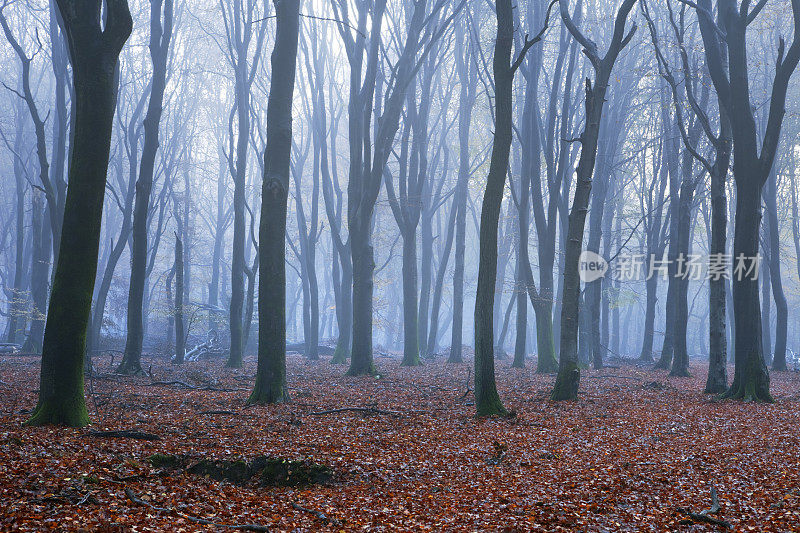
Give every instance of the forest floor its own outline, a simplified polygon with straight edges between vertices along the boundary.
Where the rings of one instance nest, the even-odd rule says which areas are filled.
[[[703,522],[705,516],[729,523],[733,531],[800,531],[800,373],[772,374],[773,405],[717,401],[702,393],[706,368],[694,362],[691,378],[670,378],[664,372],[628,367],[584,371],[578,402],[554,403],[547,399],[554,377],[536,375],[532,361],[525,370],[508,369],[510,361],[498,361],[498,386],[506,407],[517,412],[514,418],[475,419],[472,392],[467,392],[471,366],[431,362],[417,368],[401,368],[397,358],[378,357],[379,378],[344,377],[345,368],[324,361],[310,366],[299,356],[288,357],[291,403],[272,407],[245,407],[256,363],[250,357],[242,370],[226,370],[219,360],[173,366],[164,358],[146,358],[153,376],[132,378],[110,375],[110,357],[95,361],[102,374],[87,383],[88,407],[93,424],[85,429],[21,427],[36,399],[39,361],[33,357],[0,357],[0,530],[171,531],[221,530],[223,525],[260,525],[271,531],[365,530],[615,531],[722,531],[727,527]],[[325,483],[303,486],[260,486],[256,478],[237,483],[186,472],[185,465],[206,458],[251,460],[261,455],[318,463],[334,469],[334,477]],[[105,430],[134,430],[159,436],[159,440],[102,437],[91,433]],[[184,467],[169,467],[167,459],[153,463],[154,454],[177,455]],[[712,504],[712,487],[719,496],[719,513],[702,515]],[[325,412],[350,407],[363,410]]]

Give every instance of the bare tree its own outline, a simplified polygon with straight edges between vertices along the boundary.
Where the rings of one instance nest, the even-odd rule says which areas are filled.
[[[91,297],[96,273],[101,221],[116,96],[116,80],[119,54],[132,29],[132,20],[126,0],[109,0],[106,4],[105,24],[101,25],[100,4],[57,0],[68,40],[73,72],[75,106],[73,143],[69,168],[69,181],[58,257],[43,344],[39,399],[27,425],[60,424],[79,427],[88,424],[88,415],[85,405],[83,381],[83,364],[86,334],[91,308]]]
[[[561,17],[571,34],[581,45],[595,72],[595,81],[586,78],[585,127],[580,139],[581,153],[576,172],[577,184],[569,217],[564,274],[564,289],[562,309],[559,370],[552,396],[554,400],[576,399],[578,390],[580,374],[578,366],[578,327],[580,286],[579,271],[579,258],[581,253],[586,215],[589,203],[601,119],[610,76],[619,53],[630,41],[636,30],[635,23],[629,33],[625,31],[626,22],[636,0],[624,0],[616,15],[613,36],[606,54],[601,58],[594,42],[584,34],[573,22],[565,2],[560,3]]]

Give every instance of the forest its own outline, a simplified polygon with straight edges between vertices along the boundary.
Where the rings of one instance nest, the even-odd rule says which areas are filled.
[[[800,0],[21,0],[0,1],[0,531],[793,531],[800,527],[800,78]]]

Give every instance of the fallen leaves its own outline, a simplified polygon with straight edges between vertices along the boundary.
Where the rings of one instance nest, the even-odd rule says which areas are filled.
[[[710,517],[730,523],[734,530],[791,531],[800,521],[800,472],[797,467],[800,444],[800,374],[772,374],[775,405],[711,402],[701,392],[705,368],[693,366],[693,378],[669,378],[666,374],[631,367],[586,373],[579,402],[555,404],[546,399],[553,377],[536,375],[533,369],[498,368],[498,387],[507,407],[516,410],[516,418],[474,419],[474,408],[462,402],[469,366],[434,362],[418,368],[401,368],[398,361],[380,358],[382,379],[345,377],[345,368],[323,362],[310,366],[298,356],[289,357],[289,383],[293,403],[268,407],[244,405],[255,367],[252,359],[238,372],[214,362],[187,363],[180,368],[154,357],[147,360],[162,381],[192,385],[149,386],[149,377],[94,379],[95,401],[88,402],[93,424],[90,430],[20,427],[36,397],[38,362],[34,358],[0,357],[0,380],[14,385],[1,391],[6,400],[0,403],[0,530],[40,531],[49,529],[190,531],[209,528],[208,524],[265,526],[271,530],[411,529],[432,530],[620,531],[719,530],[722,526],[693,519],[711,504],[711,486],[717,489],[719,510]],[[267,456],[324,464],[338,473],[334,482],[307,486],[262,487],[253,481],[238,484],[150,462],[153,457],[183,456],[225,462]],[[134,432],[156,435],[162,440],[126,438],[86,438],[93,432]]]

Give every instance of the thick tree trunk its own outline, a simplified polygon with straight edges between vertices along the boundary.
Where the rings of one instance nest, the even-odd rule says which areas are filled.
[[[275,46],[272,55],[272,76],[267,112],[267,144],[264,157],[264,177],[262,187],[262,202],[259,234],[259,334],[258,363],[254,388],[247,403],[279,403],[289,399],[286,381],[286,291],[285,240],[292,140],[292,100],[294,92],[299,28],[299,0],[274,0],[277,19]]]
[[[762,351],[762,328],[758,277],[751,275],[742,275],[740,279],[734,270],[733,280],[733,301],[736,332],[735,337],[736,350],[734,380],[724,396],[739,399],[768,401],[772,400],[769,390],[769,375]],[[759,244],[759,221],[761,217],[761,203],[760,184],[746,190],[746,183],[737,182],[737,192],[734,245],[734,268],[736,259],[741,253],[748,263],[757,257]],[[745,172],[746,168],[739,171]]]
[[[351,249],[353,270],[352,302],[353,306],[352,329],[352,345],[351,362],[347,375],[372,375],[375,371],[372,352],[372,321],[373,293],[374,251],[370,241],[368,220],[364,229],[364,220],[360,220],[350,224]]]
[[[43,344],[39,401],[26,425],[60,424],[79,427],[88,424],[88,413],[85,406],[83,374],[86,335],[96,272],[104,195],[116,98],[116,75],[119,54],[132,29],[132,22],[126,0],[108,1],[105,28],[101,29],[99,12],[95,12],[92,3],[75,5],[59,0],[59,9],[65,24],[72,59],[75,107],[73,146],[69,168],[69,181],[58,257]]]

